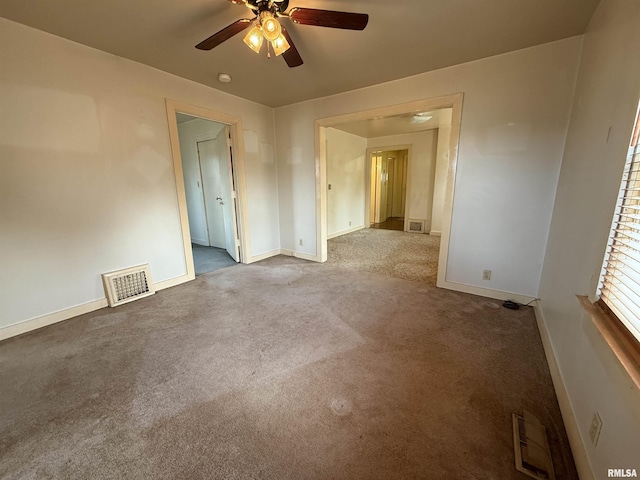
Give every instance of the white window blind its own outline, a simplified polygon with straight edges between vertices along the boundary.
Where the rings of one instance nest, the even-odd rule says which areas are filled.
[[[610,237],[605,255],[598,293],[600,298],[627,328],[636,339],[640,342],[640,140],[640,109],[637,115],[614,215]]]

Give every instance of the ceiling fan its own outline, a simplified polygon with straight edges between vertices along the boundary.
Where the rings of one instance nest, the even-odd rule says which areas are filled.
[[[281,26],[277,19],[281,17],[288,18],[297,24],[355,30],[363,30],[368,22],[368,15],[365,14],[306,8],[293,8],[286,13],[290,0],[227,0],[232,3],[245,6],[253,12],[255,18],[247,18],[238,20],[198,44],[196,48],[203,50],[210,50],[244,30],[255,24],[244,38],[244,43],[257,53],[260,51],[263,41],[267,39],[267,48],[272,47],[276,57],[281,54],[290,68],[304,64],[302,59],[287,31]]]

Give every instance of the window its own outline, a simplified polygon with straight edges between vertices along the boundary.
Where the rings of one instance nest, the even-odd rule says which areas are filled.
[[[634,127],[615,211],[598,290],[599,302],[603,308],[614,315],[634,337],[640,343],[640,137],[640,106],[639,108]]]

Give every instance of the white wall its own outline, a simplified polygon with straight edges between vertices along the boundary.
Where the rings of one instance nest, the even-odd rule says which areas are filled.
[[[192,243],[208,246],[209,242],[205,207],[197,142],[215,139],[219,132],[224,128],[223,124],[197,118],[178,125],[180,141],[180,148],[182,164],[191,239]]]
[[[449,159],[449,152],[451,129],[451,124],[447,125],[441,125],[438,130],[437,148],[433,198],[432,217],[430,232],[432,234],[440,234],[442,231],[443,217],[445,203],[446,183]]]
[[[312,255],[316,254],[314,120],[391,105],[463,92],[464,98],[447,276],[447,281],[536,296],[537,292],[556,185],[564,143],[581,44],[581,37],[564,40],[345,93],[279,108],[275,112],[281,232],[281,247]],[[492,281],[481,281],[482,269],[492,269]],[[304,247],[298,247],[298,238],[304,238]]]
[[[0,276],[0,327],[104,298],[100,273],[149,261],[154,282],[163,281],[186,274],[165,104],[165,97],[241,117],[243,128],[255,134],[255,144],[273,145],[273,110],[186,80],[1,18],[0,66]],[[251,248],[253,255],[279,248],[278,200],[275,162],[267,163],[261,154],[246,147],[246,179]]]
[[[328,210],[327,221],[328,235],[333,236],[365,226],[365,163],[367,139],[328,127],[326,134],[327,142],[327,183],[331,185],[331,189],[327,193],[327,206]]]
[[[431,219],[431,211],[433,195],[433,175],[435,166],[437,139],[437,130],[429,130],[423,132],[371,138],[367,143],[367,148],[377,148],[410,145],[409,167],[407,177],[407,188],[409,197],[405,206],[409,219],[425,220],[427,232]]]
[[[602,0],[586,34],[573,109],[555,203],[545,262],[540,287],[541,307],[560,370],[595,478],[607,478],[607,468],[640,468],[640,395],[577,302],[575,294],[593,295],[596,288],[632,128],[632,124],[640,95],[640,63],[637,58],[640,41],[640,3],[628,0]],[[592,446],[588,434],[593,411],[598,411],[603,421],[603,427],[597,448]]]

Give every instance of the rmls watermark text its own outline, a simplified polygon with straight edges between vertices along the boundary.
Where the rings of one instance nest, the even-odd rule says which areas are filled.
[[[638,477],[636,469],[607,469],[607,476],[610,478],[636,478]]]

